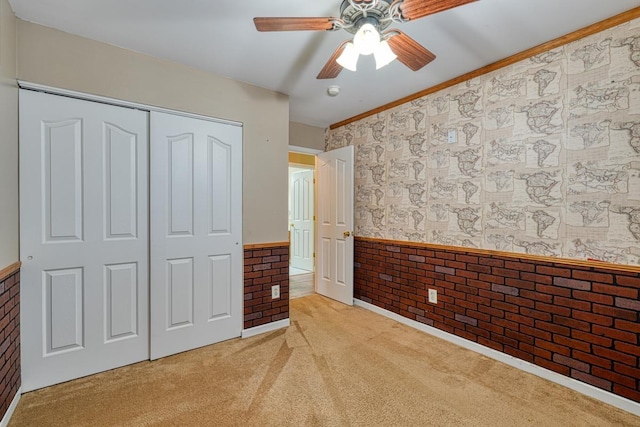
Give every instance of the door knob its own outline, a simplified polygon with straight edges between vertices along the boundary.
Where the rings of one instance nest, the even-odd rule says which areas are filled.
[[[292,222],[290,225],[291,228],[295,228],[295,226]]]
[[[345,231],[343,234],[343,235],[345,238],[350,236],[352,234],[348,231]]]

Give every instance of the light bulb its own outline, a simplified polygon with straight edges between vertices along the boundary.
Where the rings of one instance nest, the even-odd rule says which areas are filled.
[[[367,23],[367,24],[362,25],[355,35],[353,43],[355,47],[359,54],[364,55],[369,55],[373,53],[378,47],[380,43],[380,36],[378,32],[375,27],[371,24]]]

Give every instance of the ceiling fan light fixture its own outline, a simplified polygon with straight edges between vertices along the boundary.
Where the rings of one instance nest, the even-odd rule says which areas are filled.
[[[347,42],[340,56],[335,61],[344,68],[352,71],[356,71],[357,67],[357,62],[359,58],[359,53],[352,42]]]
[[[392,51],[387,41],[385,39],[379,43],[379,45],[374,52],[374,56],[376,64],[376,69],[379,69],[387,65],[396,59],[397,55]]]
[[[369,55],[373,53],[377,50],[380,43],[380,35],[374,26],[369,23],[365,23],[367,24],[362,25],[355,35],[353,41],[355,47],[359,54],[364,55]]]

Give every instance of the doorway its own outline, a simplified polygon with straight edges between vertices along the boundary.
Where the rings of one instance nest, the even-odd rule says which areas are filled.
[[[306,152],[290,151],[289,156],[288,189],[289,199],[288,210],[288,225],[290,248],[290,264],[289,268],[290,282],[290,299],[306,296],[314,293],[315,271],[315,178],[315,155]]]

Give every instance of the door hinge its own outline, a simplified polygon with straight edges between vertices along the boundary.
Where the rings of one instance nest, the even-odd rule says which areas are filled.
[[[315,251],[313,254],[313,258],[317,257],[316,256]]]
[[[316,183],[316,179],[314,177],[313,182],[314,185]]]
[[[313,215],[313,221],[316,221],[316,217],[317,216]]]

